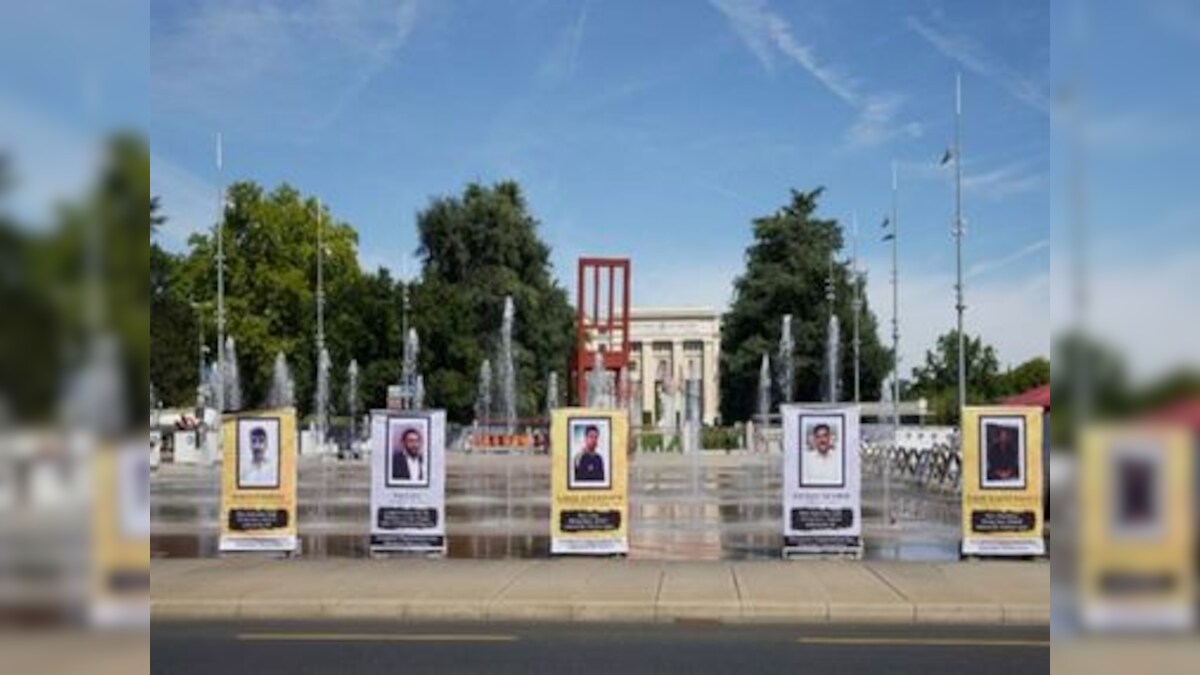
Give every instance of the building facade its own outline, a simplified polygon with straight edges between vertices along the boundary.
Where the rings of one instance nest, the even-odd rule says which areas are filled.
[[[721,313],[710,309],[667,309],[633,308],[630,314],[630,368],[631,410],[642,412],[642,418],[633,422],[664,427],[676,425],[686,420],[689,406],[686,383],[690,380],[698,391],[693,397],[701,421],[708,426],[719,422],[720,383],[718,362],[720,351]]]

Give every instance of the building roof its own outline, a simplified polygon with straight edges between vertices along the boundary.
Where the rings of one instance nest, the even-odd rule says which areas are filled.
[[[1007,405],[1034,406],[1038,406],[1045,410],[1049,410],[1051,405],[1051,388],[1049,383],[1026,391],[1004,399],[1003,403]]]
[[[1171,402],[1147,415],[1145,419],[1151,422],[1176,424],[1185,426],[1195,432],[1200,433],[1200,395]]]
[[[721,311],[715,309],[702,307],[684,308],[659,308],[635,307],[630,310],[630,321],[648,321],[678,319],[720,319],[722,315]]]

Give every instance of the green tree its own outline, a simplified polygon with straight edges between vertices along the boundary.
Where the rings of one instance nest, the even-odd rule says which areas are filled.
[[[222,222],[224,237],[227,332],[236,342],[245,406],[261,405],[267,396],[275,354],[283,352],[291,364],[296,384],[297,405],[303,413],[311,409],[315,378],[316,348],[315,344],[318,216],[322,223],[325,250],[324,273],[327,302],[326,316],[327,344],[336,375],[343,370],[355,348],[353,331],[347,327],[346,315],[363,317],[346,299],[353,298],[362,281],[357,260],[357,233],[347,224],[336,220],[325,207],[285,183],[268,193],[252,182],[239,182],[229,186]],[[216,300],[216,242],[212,233],[193,234],[180,276],[178,296],[203,301]],[[215,336],[215,324],[205,325],[206,336]],[[205,316],[206,323],[216,321],[211,313]]]
[[[1001,377],[1000,391],[1002,396],[1011,396],[1051,383],[1051,365],[1049,359],[1042,357],[1035,357],[1004,373]]]
[[[929,404],[934,419],[942,423],[956,423],[960,415],[958,408],[958,332],[953,330],[938,337],[933,349],[927,351],[924,364],[913,369],[911,380],[903,394],[907,398],[925,398]],[[982,338],[967,335],[965,340],[967,381],[966,386],[967,401],[968,405],[992,403],[1003,396],[1011,393],[1001,373],[998,356],[994,347],[983,342]]]
[[[816,214],[821,188],[808,192],[791,191],[791,202],[772,214],[753,221],[753,241],[746,251],[746,270],[735,280],[734,301],[723,319],[721,355],[722,417],[728,421],[748,419],[755,411],[761,358],[767,352],[775,362],[783,315],[792,313],[795,342],[796,379],[793,390],[796,400],[820,400],[830,307],[825,295],[832,259],[843,247],[842,228],[836,220],[819,218]],[[890,353],[877,340],[877,321],[864,298],[860,316],[862,399],[876,399],[891,363]],[[841,389],[844,399],[853,395],[852,272],[844,262],[832,265],[837,301],[833,308],[841,325]]]
[[[517,183],[501,182],[489,187],[472,183],[458,196],[434,198],[417,220],[423,266],[421,281],[413,291],[413,320],[422,340],[421,362],[429,400],[447,409],[450,419],[464,423],[472,418],[480,364],[486,357],[496,362],[504,296],[511,295],[515,304],[514,351],[518,390],[518,414],[537,414],[544,400],[547,373],[558,371],[562,382],[572,342],[572,313],[565,290],[553,280],[548,247],[538,236],[539,223],[530,213]]]

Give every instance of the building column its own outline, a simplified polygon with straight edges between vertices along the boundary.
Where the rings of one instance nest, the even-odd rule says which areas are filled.
[[[718,413],[719,397],[717,358],[719,351],[712,339],[704,341],[702,352],[703,365],[702,369],[703,387],[704,398],[702,416],[704,423],[710,425],[714,423]]]
[[[639,362],[641,395],[641,411],[643,415],[647,410],[653,414],[655,404],[652,356],[652,343],[648,341],[641,341],[640,346]]]

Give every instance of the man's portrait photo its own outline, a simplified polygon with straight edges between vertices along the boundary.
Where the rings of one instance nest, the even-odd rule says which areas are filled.
[[[568,458],[570,462],[568,473],[568,489],[611,489],[611,429],[610,420],[606,418],[573,418],[568,422]]]
[[[429,487],[430,459],[428,450],[429,436],[429,420],[422,418],[393,418],[388,420],[388,447],[386,481],[387,487]]]
[[[1153,444],[1136,444],[1115,447],[1110,460],[1110,500],[1112,507],[1111,530],[1115,539],[1145,539],[1160,537],[1165,528],[1165,495],[1164,482],[1166,449]]]
[[[238,475],[237,488],[242,489],[278,489],[280,485],[280,425],[278,419],[238,419],[237,424],[237,441]]]
[[[845,452],[844,419],[839,415],[823,415],[821,416],[802,416],[800,420],[801,432],[799,454],[799,488],[821,487],[845,487]]]
[[[981,487],[999,489],[1023,489],[1025,485],[1025,418],[986,418],[981,418],[981,438],[983,450],[981,461],[982,478]]]

